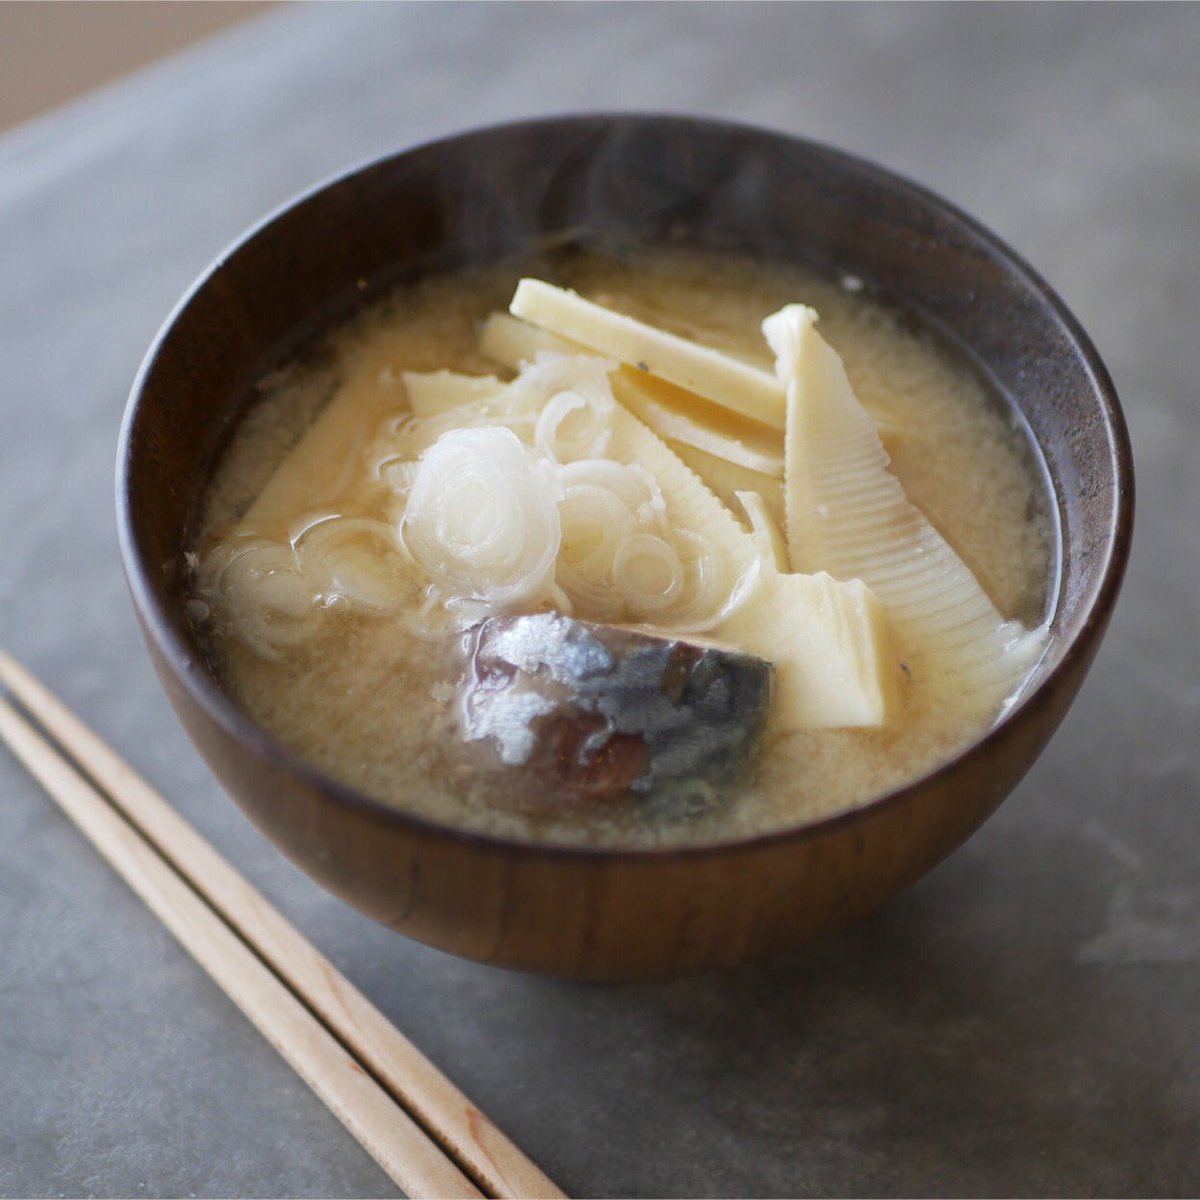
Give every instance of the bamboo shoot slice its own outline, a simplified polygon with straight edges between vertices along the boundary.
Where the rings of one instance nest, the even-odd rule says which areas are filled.
[[[524,362],[533,362],[539,352],[544,351],[572,354],[593,352],[587,348],[505,313],[493,312],[484,321],[480,330],[479,347],[483,354],[514,371],[518,371]]]
[[[839,581],[824,572],[811,575],[764,572],[752,599],[729,617],[715,633],[720,639],[776,661],[775,697],[769,727],[778,732],[829,727],[878,727],[886,723],[900,669],[891,647],[888,617],[881,603],[861,580]]]
[[[885,606],[912,671],[962,676],[962,699],[993,703],[1007,696],[1033,664],[1045,643],[1044,631],[1027,632],[1021,623],[1004,619],[964,563],[923,514],[907,500],[901,485],[892,473],[874,421],[854,395],[840,357],[815,331],[816,311],[801,305],[790,305],[764,321],[764,332],[777,357],[777,370],[788,391],[788,425],[785,441],[786,534],[791,567],[797,571],[825,570],[839,580],[861,579]]]
[[[786,403],[778,380],[766,371],[591,302],[573,292],[533,279],[520,280],[509,309],[514,315],[662,379],[741,415],[781,430],[785,425]]]
[[[494,375],[473,376],[443,369],[431,372],[417,372],[403,371],[401,375],[412,411],[418,418],[441,414],[464,405],[482,402],[495,398],[506,385]]]
[[[357,461],[357,452],[373,434],[386,414],[395,409],[397,389],[380,378],[379,366],[365,361],[345,379],[291,452],[282,461],[242,519],[251,526],[308,510],[337,499]]]
[[[737,492],[742,491],[754,492],[761,496],[774,523],[782,529],[785,523],[783,481],[738,465],[683,443],[668,441],[670,448],[704,483],[716,495],[734,512],[738,512]]]
[[[612,437],[607,455],[624,464],[642,466],[656,479],[665,501],[669,518],[673,524],[700,536],[706,544],[717,548],[727,559],[736,578],[748,575],[756,561],[756,547],[729,510],[656,434],[620,406],[613,413]]]
[[[745,513],[751,530],[765,562],[778,572],[788,572],[788,558],[785,540],[777,523],[773,520],[762,496],[756,491],[737,491],[735,496]]]
[[[687,445],[741,467],[778,480],[782,479],[784,467],[782,440],[778,431],[733,413],[640,370],[623,366],[612,375],[614,395],[620,402],[662,438]]]

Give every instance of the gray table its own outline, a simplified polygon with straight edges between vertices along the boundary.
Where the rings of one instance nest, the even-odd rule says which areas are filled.
[[[589,7],[359,6],[286,10],[0,140],[0,636],[126,755],[572,1194],[1193,1194],[1200,1189],[1200,643],[1200,374],[1200,8]],[[110,482],[117,423],[140,356],[175,299],[215,253],[261,213],[328,173],[404,143],[498,118],[601,107],[700,111],[767,124],[845,146],[924,182],[973,212],[1036,263],[1092,332],[1125,400],[1137,453],[1141,513],[1130,575],[1106,647],[1064,729],[1002,812],[945,865],[875,916],[786,958],[734,972],[649,987],[583,987],[502,973],[407,943],[331,899],[282,859],[220,793],[168,712],[132,621],[114,545]],[[390,1182],[110,871],[3,750],[0,757],[0,1194],[386,1195]]]

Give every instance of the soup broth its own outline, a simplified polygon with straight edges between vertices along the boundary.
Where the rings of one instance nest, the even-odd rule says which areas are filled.
[[[352,559],[341,565],[349,601],[332,586],[319,603],[282,594],[280,616],[267,629],[240,604],[236,572],[222,576],[211,565],[253,526],[253,536],[279,546],[284,564],[298,534],[316,543],[329,516],[359,522],[363,555],[377,529],[395,527],[395,490],[413,487],[412,465],[379,454],[381,432],[401,428],[411,403],[402,372],[450,371],[505,380],[512,372],[480,348],[480,322],[505,309],[521,274],[550,280],[613,309],[770,372],[774,360],[761,328],[765,316],[796,300],[820,311],[820,333],[841,357],[854,392],[873,417],[903,492],[953,548],[1001,615],[1037,627],[1049,600],[1054,534],[1041,475],[1024,431],[968,368],[856,288],[738,260],[673,254],[633,260],[575,253],[426,280],[366,312],[306,359],[266,379],[217,466],[194,549],[190,609],[218,680],[240,707],[283,744],[323,771],[381,802],[433,821],[499,836],[559,843],[641,847],[734,839],[803,824],[858,805],[927,772],[982,735],[1021,683],[1019,676],[1000,692],[965,694],[956,675],[912,670],[904,632],[891,634],[894,675],[886,720],[880,727],[794,728],[768,718],[752,761],[733,784],[723,781],[703,803],[616,802],[583,791],[559,803],[521,768],[462,753],[462,684],[472,613],[434,636],[428,578],[409,562],[358,581]],[[350,389],[354,416],[326,440],[332,450],[284,476],[279,467],[305,452],[305,435]],[[732,487],[704,449],[667,440],[693,469],[713,468],[712,487],[744,524]],[[780,518],[786,506],[773,491],[768,506]],[[285,591],[291,576],[283,569],[275,583]]]

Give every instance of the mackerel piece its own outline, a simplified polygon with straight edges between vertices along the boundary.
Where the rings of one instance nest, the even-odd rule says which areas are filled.
[[[676,815],[703,811],[715,805],[721,791],[746,773],[765,723],[771,699],[774,665],[742,651],[580,621],[553,612],[486,620],[469,632],[468,663],[460,698],[460,718],[464,742],[481,744],[492,764],[527,772],[530,782],[548,789],[548,802],[621,801],[641,803]]]

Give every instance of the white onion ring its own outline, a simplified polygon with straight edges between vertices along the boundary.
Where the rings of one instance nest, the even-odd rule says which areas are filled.
[[[373,460],[369,473],[396,494],[405,494],[410,489],[415,479],[418,464],[398,453],[390,452]]]
[[[294,544],[299,548],[300,570],[326,604],[346,599],[358,609],[376,613],[392,612],[405,602],[403,570],[407,554],[398,541],[395,530],[382,521],[360,518],[334,517],[304,529]]]
[[[588,458],[567,463],[558,468],[557,476],[564,490],[577,485],[590,485],[605,488],[615,493],[630,510],[636,513],[639,507],[649,501],[651,495],[644,469],[630,466],[605,458]]]
[[[279,648],[298,645],[313,635],[319,616],[312,590],[300,572],[298,558],[291,546],[259,539],[246,539],[217,548],[206,565],[213,591],[220,599],[220,609],[237,635],[263,657],[279,658]]]
[[[597,583],[560,566],[556,580],[563,593],[571,603],[563,611],[577,616],[581,619],[601,622],[618,620],[624,615],[625,600],[615,591],[610,582]]]
[[[644,527],[663,536],[667,535],[666,504],[656,477],[639,464],[623,464],[607,458],[589,458],[566,464],[559,468],[559,479],[564,489],[584,483],[605,487],[616,493]]]
[[[660,623],[679,633],[700,633],[708,631],[719,625],[740,606],[751,593],[761,573],[761,560],[756,556],[749,569],[738,579],[730,582],[728,561],[720,561],[706,542],[695,531],[679,530],[677,535],[692,551],[686,566],[689,576],[684,598],[669,612],[660,616]]]
[[[547,490],[525,448],[511,430],[498,427],[447,430],[422,459],[403,520],[402,536],[413,558],[447,597],[484,600],[499,610],[539,602],[552,584],[554,565],[562,541],[556,495]]]
[[[602,456],[611,440],[611,419],[613,408],[610,396],[608,402],[573,388],[553,394],[543,407],[535,425],[534,444],[547,458],[559,463]],[[568,422],[577,428],[572,432],[567,426]],[[582,421],[577,415],[582,412]]]
[[[621,495],[602,484],[578,481],[565,488],[559,507],[564,542],[557,563],[556,580],[584,617],[594,620],[615,620],[621,616],[625,605],[622,596],[612,587],[612,561],[621,542],[638,530],[638,520]],[[578,557],[572,557],[572,547],[590,536],[595,540],[589,551]]]
[[[668,542],[654,534],[640,533],[625,538],[617,549],[612,566],[612,584],[632,611],[639,616],[662,613],[670,609],[683,593],[685,584],[685,569],[676,550]]]
[[[607,573],[620,541],[637,529],[637,518],[620,496],[607,487],[594,484],[576,484],[565,488],[559,507],[562,536],[561,563],[575,572],[593,577],[597,567]],[[583,556],[573,556],[572,547],[590,534],[595,536],[595,545]]]

